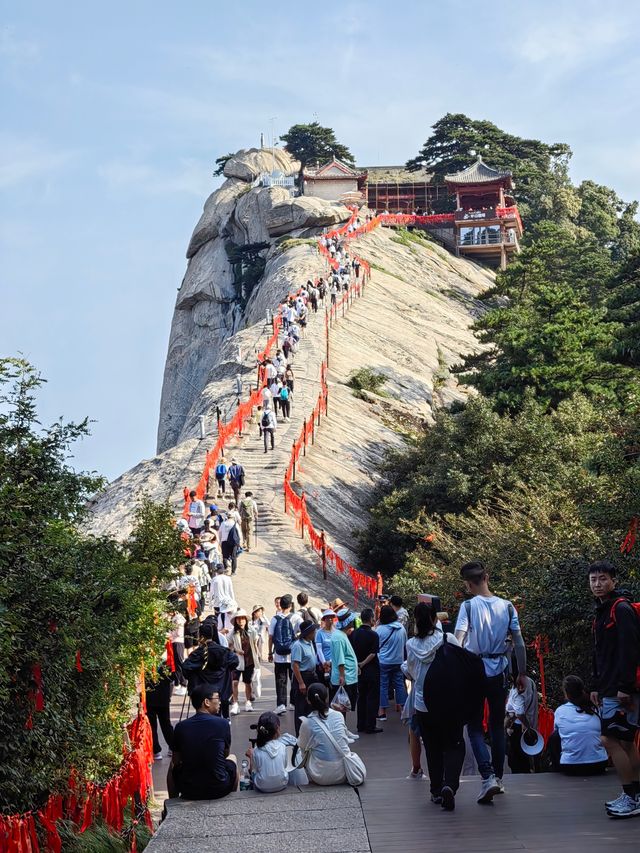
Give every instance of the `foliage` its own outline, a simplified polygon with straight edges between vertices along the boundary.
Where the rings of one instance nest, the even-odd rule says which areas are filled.
[[[266,258],[261,254],[270,247],[270,243],[262,242],[238,245],[228,240],[225,244],[226,252],[233,269],[235,288],[240,298],[241,306],[245,306],[255,286],[262,278],[266,265]]]
[[[355,165],[354,158],[348,147],[338,142],[332,128],[321,126],[317,121],[309,124],[295,124],[280,138],[286,145],[286,149],[291,156],[300,161],[302,167],[318,163],[322,165],[330,161],[334,157],[349,165]]]
[[[42,380],[25,361],[5,360],[1,367],[0,464],[0,807],[4,812],[26,810],[42,803],[51,792],[64,791],[71,767],[82,777],[100,782],[121,762],[123,725],[130,720],[136,680],[143,660],[150,666],[165,642],[164,600],[159,588],[181,556],[180,537],[171,525],[173,518],[170,506],[156,506],[143,499],[137,513],[137,525],[130,542],[121,545],[110,539],[84,536],[86,500],[99,484],[97,477],[77,473],[66,463],[72,443],[87,432],[87,422],[39,428],[34,395]],[[37,667],[41,667],[43,710],[37,710]]]
[[[382,386],[387,382],[387,378],[383,373],[378,373],[367,367],[363,367],[351,373],[346,384],[355,391],[355,396],[359,396],[358,392],[367,391],[384,396],[384,392],[382,390]]]
[[[590,235],[575,236],[565,229],[552,223],[542,223],[531,234],[523,251],[506,270],[498,275],[495,287],[485,293],[483,300],[492,300],[495,307],[476,321],[474,328],[485,348],[465,358],[462,365],[456,368],[462,379],[493,399],[498,411],[519,411],[527,392],[533,391],[544,406],[554,406],[576,392],[602,397],[611,397],[615,391],[616,369],[605,363],[605,356],[613,342],[613,326],[606,318],[606,283],[614,270],[608,250]]]
[[[232,158],[234,155],[233,153],[229,153],[216,158],[215,164],[216,162],[216,168],[213,172],[213,177],[222,176],[224,173],[224,169],[226,164],[228,160]]]
[[[608,317],[614,325],[614,337],[612,347],[612,357],[614,361],[636,368],[640,367],[640,249],[620,271],[609,284],[608,307]]]
[[[138,823],[134,828],[130,826],[124,828],[123,832],[117,834],[101,821],[94,823],[84,833],[78,833],[76,825],[69,821],[58,823],[64,853],[127,853],[131,848],[130,832],[135,831],[136,839],[136,848],[139,852],[145,849],[151,837],[150,831],[143,822]]]

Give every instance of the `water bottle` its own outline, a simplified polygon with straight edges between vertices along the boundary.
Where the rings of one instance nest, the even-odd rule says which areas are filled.
[[[241,791],[251,789],[252,785],[249,772],[249,762],[246,758],[243,759],[241,764],[240,783],[239,787]]]

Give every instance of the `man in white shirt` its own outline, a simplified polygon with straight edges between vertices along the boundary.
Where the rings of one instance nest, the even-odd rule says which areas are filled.
[[[189,515],[188,524],[191,531],[194,536],[198,536],[204,527],[205,515],[205,506],[203,501],[197,498],[197,494],[195,490],[191,490],[190,494]]]
[[[270,409],[272,405],[273,396],[267,384],[265,384],[262,390],[262,403],[263,409]]]
[[[479,561],[463,564],[460,573],[468,591],[474,597],[461,605],[454,634],[464,647],[482,657],[486,675],[486,698],[489,709],[489,730],[491,741],[491,755],[485,743],[483,727],[484,702],[479,703],[473,719],[468,724],[468,734],[482,780],[481,792],[478,798],[479,803],[490,803],[495,795],[504,792],[502,779],[505,755],[504,718],[508,687],[509,664],[512,648],[516,655],[519,675],[516,683],[521,690],[526,689],[526,650],[520,627],[517,613],[512,603],[493,594],[488,587],[488,575],[483,564]]]
[[[275,378],[277,374],[277,369],[271,360],[268,360],[265,367],[265,373],[267,380],[271,383]]]
[[[290,652],[286,654],[279,653],[274,649],[277,642],[275,638],[278,620],[283,619],[288,620],[291,626],[291,631],[287,631],[293,641],[302,620],[301,614],[291,612],[293,600],[291,595],[287,594],[280,597],[279,606],[280,610],[271,620],[268,631],[269,637],[269,650],[268,661],[274,663],[274,670],[277,702],[276,713],[281,715],[287,711],[287,681],[291,682],[292,678],[290,659]],[[290,707],[294,706],[289,694]],[[281,635],[286,633],[280,630]]]
[[[224,565],[231,565],[231,574],[235,574],[237,569],[237,549],[238,545],[241,540],[240,523],[239,515],[235,509],[235,504],[231,503],[226,517],[222,523],[218,532]],[[232,534],[234,527],[237,531],[237,538],[235,532]],[[238,540],[235,543],[234,538]]]

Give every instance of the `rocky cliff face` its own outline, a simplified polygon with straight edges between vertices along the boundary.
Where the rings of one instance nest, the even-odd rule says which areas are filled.
[[[250,149],[240,151],[226,162],[224,173],[226,181],[207,200],[187,249],[188,266],[177,296],[171,329],[164,375],[158,431],[157,450],[160,454],[191,435],[190,426],[202,411],[199,400],[209,381],[211,372],[220,364],[223,344],[235,333],[254,323],[292,287],[319,270],[317,259],[309,246],[294,245],[290,248],[278,238],[312,236],[322,227],[343,221],[350,215],[346,208],[313,198],[291,198],[286,188],[253,186],[260,174],[277,170],[285,176],[296,175],[301,165],[284,152],[276,149]],[[257,287],[251,293],[243,292],[229,259],[228,249],[256,244],[267,244],[260,254],[266,262],[265,272]]]

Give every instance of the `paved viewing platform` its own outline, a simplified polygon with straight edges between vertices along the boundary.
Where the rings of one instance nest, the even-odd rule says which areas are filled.
[[[410,766],[406,731],[397,714],[390,714],[383,735],[362,735],[351,747],[364,759],[368,773],[367,782],[357,790],[344,786],[322,788],[312,785],[268,795],[253,791],[238,792],[221,800],[201,802],[169,801],[169,814],[146,849],[151,853],[189,853],[220,850],[226,853],[244,853],[248,850],[300,853],[301,848],[324,853],[462,853],[501,853],[507,851],[598,853],[640,850],[640,818],[614,821],[605,815],[603,802],[619,793],[619,784],[613,771],[600,778],[571,778],[555,773],[505,776],[506,793],[487,806],[478,805],[479,776],[464,776],[456,801],[456,810],[449,814],[429,801],[429,782],[406,779]],[[232,720],[232,749],[240,762],[254,732],[249,729],[262,711],[276,707],[270,665],[263,667],[264,692],[252,713],[243,712]],[[161,802],[167,795],[165,783],[168,758],[154,764],[155,798]],[[293,711],[282,716],[282,731],[293,731]],[[172,714],[176,723],[182,707],[182,697],[173,698]],[[355,716],[349,715],[348,725],[355,729]]]

